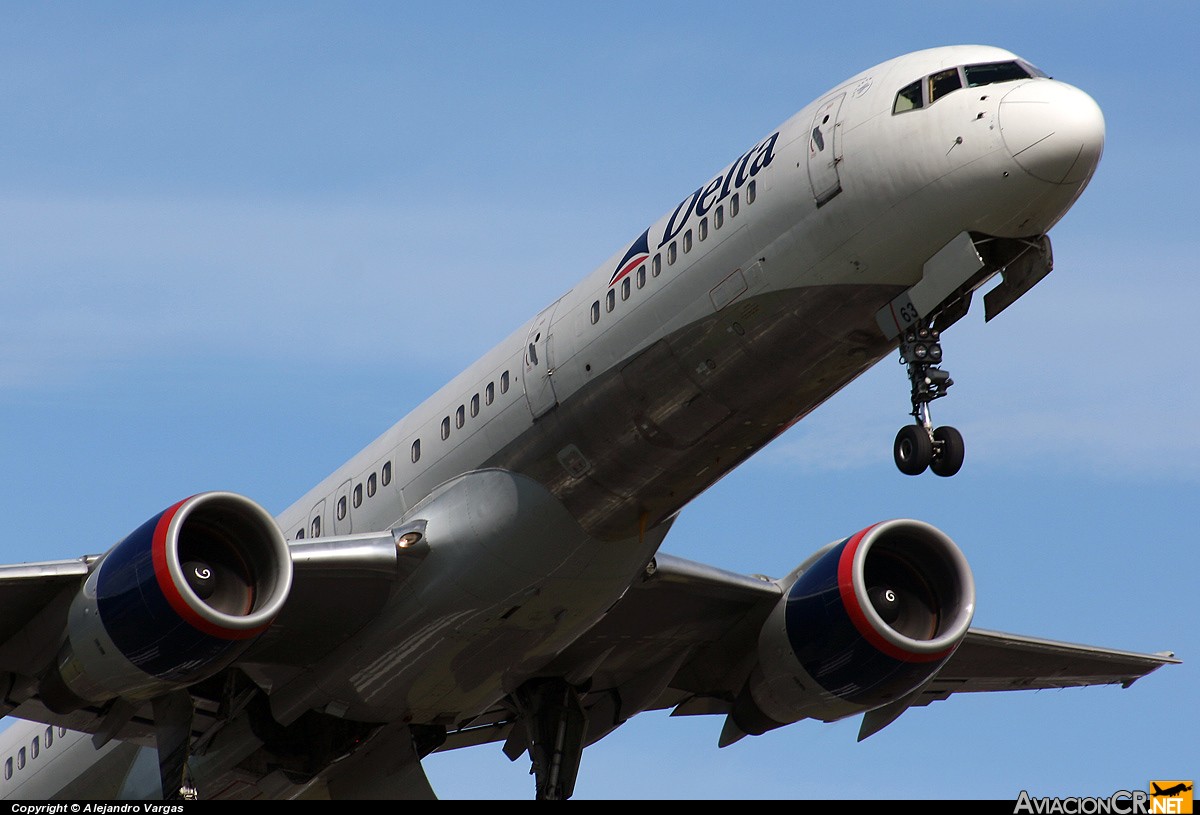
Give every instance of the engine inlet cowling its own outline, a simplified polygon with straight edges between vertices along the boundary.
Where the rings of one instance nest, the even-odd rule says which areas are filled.
[[[749,697],[739,704],[747,712],[745,733],[771,728],[748,720],[783,724],[807,717],[833,720],[886,704],[919,689],[955,651],[969,629],[975,606],[974,581],[963,554],[945,534],[924,522],[895,520],[874,525],[832,546],[799,574],[768,620],[760,637],[760,661],[748,684]]]
[[[107,552],[98,562],[74,600],[68,616],[67,639],[52,670],[43,681],[41,691],[46,703],[64,711],[117,696],[132,699],[147,698],[201,681],[227,665],[273,622],[287,599],[292,579],[291,557],[286,542],[271,516],[253,501],[231,493],[203,493],[179,503],[153,517]]]

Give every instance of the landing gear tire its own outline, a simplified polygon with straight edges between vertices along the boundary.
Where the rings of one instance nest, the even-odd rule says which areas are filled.
[[[965,449],[963,438],[959,431],[949,425],[936,428],[933,432],[933,439],[936,452],[930,464],[930,469],[937,475],[943,477],[950,477],[959,472],[964,461]]]
[[[960,471],[964,459],[964,446],[961,434],[952,427],[934,428],[930,407],[931,402],[943,397],[954,383],[948,372],[938,366],[943,357],[939,330],[933,327],[932,317],[908,326],[899,344],[900,362],[905,365],[910,384],[913,424],[902,428],[895,438],[894,457],[899,470],[906,475],[919,475],[929,468],[940,477],[951,477]]]
[[[927,431],[921,426],[913,424],[902,427],[895,438],[894,447],[894,457],[897,468],[904,474],[915,476],[921,474],[930,466],[933,456],[933,444]]]

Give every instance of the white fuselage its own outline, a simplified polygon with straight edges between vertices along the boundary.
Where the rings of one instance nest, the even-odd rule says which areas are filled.
[[[454,574],[439,572],[436,549],[430,555],[431,590],[401,591],[352,643],[301,673],[273,674],[266,667],[255,678],[272,686],[272,706],[282,717],[317,708],[362,721],[467,721],[502,698],[604,615],[657,548],[674,514],[699,493],[897,347],[894,334],[881,330],[880,312],[922,279],[926,262],[962,233],[1008,238],[1040,237],[1065,213],[1090,178],[1104,136],[1091,98],[1067,85],[1041,77],[959,89],[916,110],[895,113],[898,90],[945,67],[1017,59],[999,48],[963,46],[923,51],[883,63],[837,86],[759,140],[618,252],[279,515],[277,520],[288,540],[388,529],[460,475],[492,467],[528,476],[550,492],[583,534],[567,548],[534,534],[504,574],[488,561],[453,561]]]
[[[956,47],[914,54],[880,65],[839,85],[758,141],[647,229],[644,244],[624,248],[280,515],[278,520],[288,538],[313,532],[315,518],[327,535],[388,528],[440,485],[466,472],[493,465],[533,477],[558,498],[593,540],[565,561],[546,555],[544,571],[489,602],[502,612],[515,592],[538,596],[543,612],[556,620],[536,637],[517,637],[511,653],[479,650],[498,665],[519,666],[507,672],[481,671],[479,684],[421,690],[427,660],[445,665],[498,639],[490,624],[478,639],[436,634],[460,599],[430,613],[399,603],[380,625],[379,648],[399,630],[422,642],[386,668],[340,664],[304,704],[327,704],[369,720],[404,714],[419,720],[449,711],[462,715],[492,703],[587,627],[617,599],[660,540],[638,544],[639,530],[653,530],[704,489],[896,347],[878,328],[877,312],[921,279],[925,262],[962,232],[1013,238],[1042,235],[1062,216],[1090,177],[1094,162],[1071,163],[1054,154],[1043,161],[1055,171],[1062,161],[1064,184],[1028,173],[1005,140],[1005,127],[1034,142],[1059,127],[1054,115],[1076,116],[1069,106],[1096,109],[1087,95],[1045,77],[958,90],[917,111],[893,114],[896,89],[945,67],[1015,58],[998,48]],[[509,620],[506,625],[528,633],[528,621]],[[1020,103],[1005,108],[1005,97],[1022,93]],[[374,497],[366,497],[372,476],[379,478]],[[390,484],[383,486],[383,469],[391,464]],[[1099,149],[1076,144],[1064,153]]]

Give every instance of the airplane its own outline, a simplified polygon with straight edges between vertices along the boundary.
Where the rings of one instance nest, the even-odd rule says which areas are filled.
[[[1012,305],[1053,269],[1049,232],[1086,188],[1104,151],[1104,117],[1092,98],[1005,49],[951,45],[899,56],[841,82],[712,174],[653,224],[276,517],[246,496],[220,491],[192,495],[157,513],[102,554],[0,567],[0,714],[21,720],[0,734],[0,797],[31,799],[434,798],[420,761],[433,752],[495,742],[513,761],[528,754],[538,799],[570,798],[584,749],[644,710],[723,717],[719,748],[805,719],[832,722],[861,714],[860,741],[888,726],[907,710],[963,693],[1132,683],[1177,658],[1067,643],[974,628],[975,587],[965,555],[945,532],[905,517],[868,525],[820,548],[782,578],[738,574],[660,551],[676,517],[695,497],[878,362],[898,351],[909,380],[909,417],[892,444],[896,466],[906,475],[956,476],[966,459],[962,434],[934,423],[930,408],[953,384],[942,364],[944,335],[982,289],[986,321]]]
[[[1153,789],[1151,795],[1156,797],[1160,796],[1169,797],[1175,796],[1183,792],[1189,791],[1193,789],[1193,785],[1181,782],[1171,786],[1164,790],[1155,783],[1151,782]]]

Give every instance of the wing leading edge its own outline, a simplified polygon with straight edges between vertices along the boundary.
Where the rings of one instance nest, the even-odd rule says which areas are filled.
[[[562,653],[551,669],[568,676],[583,671],[591,674],[591,699],[615,694],[619,698],[658,666],[674,662],[679,666],[655,699],[640,709],[672,708],[672,715],[730,714],[758,659],[759,632],[786,591],[788,577],[779,581],[741,575],[660,553],[651,568],[595,628]],[[1140,653],[971,628],[947,662],[917,691],[866,714],[860,739],[877,732],[909,708],[947,699],[951,694],[1109,685],[1127,687],[1162,666],[1181,662],[1171,652]],[[447,742],[448,748],[492,739],[478,737],[468,741],[465,731]],[[603,728],[594,727],[589,743],[623,722],[620,718]],[[625,708],[625,718],[638,711]]]
[[[731,722],[759,663],[761,634],[797,579],[835,548],[831,543],[781,580],[738,574],[660,552],[604,618],[545,667],[544,675],[560,677],[585,691],[580,699],[589,716],[584,744],[593,743],[642,710],[672,709],[672,715],[726,714]],[[952,694],[1116,684],[1126,687],[1164,665],[1180,663],[1172,653],[1145,654],[970,628],[955,652],[920,688],[864,715],[860,740],[885,727],[908,708],[946,699]],[[281,614],[277,631],[263,638],[239,663],[248,670],[296,671],[297,643],[332,637],[326,645],[342,638],[369,617],[390,588],[403,581],[421,557],[397,559],[393,548],[384,558],[378,542],[365,535],[323,542],[320,548],[293,546],[299,597],[308,598]],[[147,709],[117,723],[104,707],[90,707],[64,715],[52,714],[29,695],[27,671],[56,645],[57,637],[38,637],[60,626],[70,599],[89,570],[92,559],[8,567],[0,567],[0,620],[11,621],[0,645],[0,712],[140,744],[154,744],[155,724]],[[504,704],[453,729],[439,749],[506,740],[505,753],[516,759],[528,746],[520,735],[517,710]],[[200,738],[221,718],[215,705],[194,693],[193,736]],[[359,613],[347,615],[345,588],[353,585]],[[339,618],[338,632],[327,632],[313,621]]]
[[[1164,665],[1181,663],[1171,652],[1148,654],[1056,641],[973,628],[955,654],[914,704],[924,704],[946,698],[953,693],[1044,689],[1116,684],[1126,687]]]
[[[301,674],[313,654],[332,650],[372,619],[391,593],[408,579],[429,550],[422,544],[398,548],[396,536],[409,528],[380,533],[343,536],[291,543],[288,548],[294,578],[290,597],[277,619],[235,664],[253,675],[266,671],[277,681]],[[87,556],[78,559],[0,566],[0,716],[11,715],[96,735],[98,742],[114,739],[152,745],[155,734],[155,718],[148,704],[137,703],[128,716],[114,718],[111,703],[97,702],[69,711],[52,711],[40,696],[38,677],[55,658],[65,637],[69,608],[90,573],[96,568],[102,556]],[[197,737],[207,732],[220,719],[217,700],[207,698],[204,682],[190,688],[194,709],[193,732]]]

